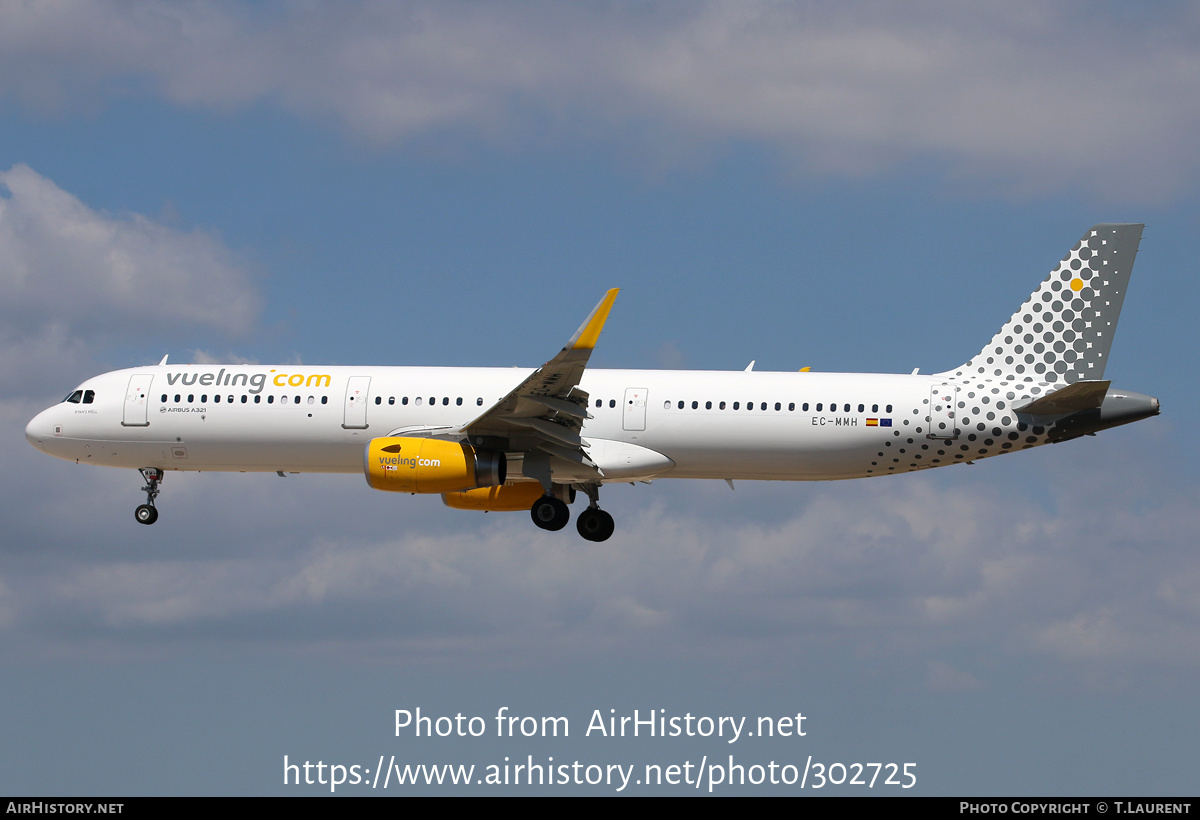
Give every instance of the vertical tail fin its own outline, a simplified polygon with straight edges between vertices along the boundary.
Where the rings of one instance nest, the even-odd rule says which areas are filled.
[[[1063,384],[1102,379],[1144,224],[1099,224],[1091,227],[982,351],[963,365],[939,376],[1014,382],[1043,382]]]

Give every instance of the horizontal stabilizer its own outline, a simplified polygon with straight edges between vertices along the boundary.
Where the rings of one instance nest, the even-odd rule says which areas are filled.
[[[1059,415],[1072,413],[1101,406],[1111,382],[1106,379],[1096,381],[1079,381],[1041,397],[1021,407],[1016,408],[1017,413],[1028,413],[1034,415]]]

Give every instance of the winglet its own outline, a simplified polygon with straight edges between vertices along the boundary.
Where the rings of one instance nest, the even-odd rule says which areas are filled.
[[[589,350],[593,349],[603,328],[620,288],[614,288],[609,290],[600,302],[566,345],[566,350]]]

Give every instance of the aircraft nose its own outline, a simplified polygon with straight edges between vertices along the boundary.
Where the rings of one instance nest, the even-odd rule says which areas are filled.
[[[33,418],[28,424],[25,430],[25,436],[27,440],[32,446],[41,451],[45,452],[44,440],[53,432],[49,429],[49,424],[46,419],[47,412],[44,411]]]

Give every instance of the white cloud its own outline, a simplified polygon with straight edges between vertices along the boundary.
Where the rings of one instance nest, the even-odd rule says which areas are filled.
[[[62,391],[64,396],[73,379],[80,375],[76,364],[88,361],[91,351],[87,342],[81,337],[72,333],[66,321],[44,317],[40,325],[22,327],[10,318],[6,317],[0,328],[0,395],[11,395],[31,391],[37,392],[52,387],[41,381],[45,374],[56,374],[55,381],[65,376],[68,383],[53,384],[54,391]]]
[[[140,214],[116,216],[97,212],[24,164],[0,173],[0,296],[5,312],[16,316],[33,314],[68,321],[75,325],[110,327],[126,323],[141,331],[168,328],[180,323],[213,327],[230,332],[247,330],[256,314],[257,301],[236,258],[213,236],[199,231],[183,232],[160,225]]]
[[[616,654],[623,663],[683,651],[733,667],[766,651],[785,667],[827,653],[906,675],[907,685],[968,692],[1033,667],[1064,681],[1131,666],[1162,679],[1200,667],[1200,642],[1194,637],[1196,557],[1180,520],[1190,520],[1195,489],[1168,490],[1151,506],[1074,503],[1069,492],[1057,496],[1058,512],[1025,497],[1023,489],[985,481],[960,486],[917,477],[818,488],[763,488],[767,494],[809,499],[799,511],[752,525],[679,491],[672,507],[644,502],[618,512],[618,533],[602,546],[585,545],[571,533],[540,533],[521,514],[470,515],[443,509],[432,499],[380,497],[350,477],[171,477],[161,503],[165,515],[147,539],[122,506],[119,517],[136,536],[110,524],[104,505],[137,503],[136,480],[98,491],[109,470],[75,468],[91,509],[83,543],[72,543],[56,561],[31,562],[0,577],[6,591],[0,636],[41,636],[54,645],[100,634],[121,646],[153,634],[158,640],[253,640],[265,647],[332,640],[340,653],[366,645],[467,657],[594,659]],[[38,531],[45,504],[22,502],[26,510],[9,515],[19,531]],[[1145,549],[1132,556],[1122,533],[1136,531]],[[56,504],[72,497],[71,487],[58,487]],[[751,504],[754,490],[738,489]]]
[[[206,350],[194,349],[190,358],[190,363],[197,364],[240,364],[244,365],[253,364],[259,364],[257,360],[245,357],[233,352],[218,355]]]
[[[187,232],[165,226],[139,214],[114,215],[96,211],[24,164],[0,173],[0,341],[3,345],[0,364],[6,391],[14,389],[27,375],[60,370],[66,362],[78,361],[101,339],[143,339],[201,326],[232,334],[248,330],[258,312],[259,299],[240,260],[213,235],[197,230]]]
[[[927,687],[934,692],[943,692],[950,693],[975,691],[986,687],[974,676],[958,669],[943,661],[934,660],[928,664],[927,677]]]
[[[1132,21],[1122,11],[1063,3],[836,5],[713,2],[675,5],[361,3],[326,6],[65,2],[7,5],[0,15],[0,90],[43,109],[93,107],[106,98],[152,89],[177,104],[222,109],[267,101],[305,115],[332,119],[367,139],[390,142],[458,130],[505,140],[542,141],[565,133],[618,144],[632,140],[646,154],[670,162],[697,148],[744,140],[761,142],[817,172],[864,173],[899,160],[938,156],[957,169],[1033,187],[1080,182],[1113,195],[1154,196],[1193,176],[1200,156],[1192,136],[1200,118],[1200,50],[1196,49],[1193,6],[1142,12]]]

